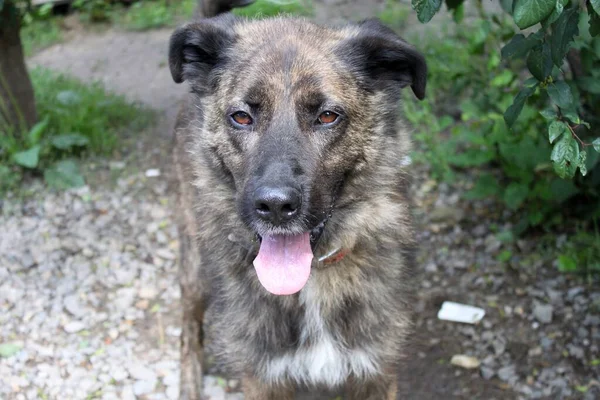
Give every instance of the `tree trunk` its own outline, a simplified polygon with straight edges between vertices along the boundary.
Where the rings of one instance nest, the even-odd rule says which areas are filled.
[[[37,119],[34,91],[26,68],[20,34],[20,17],[11,0],[5,1],[4,7],[0,11],[0,129],[4,123],[15,129],[15,133],[22,133],[29,130],[35,123]]]

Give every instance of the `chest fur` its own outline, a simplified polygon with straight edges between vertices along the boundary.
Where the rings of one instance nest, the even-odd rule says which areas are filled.
[[[380,369],[379,364],[379,358],[368,345],[349,347],[342,341],[338,340],[323,317],[322,312],[322,299],[317,286],[311,282],[300,292],[300,303],[304,306],[305,312],[300,327],[299,345],[293,350],[271,359],[264,366],[264,375],[269,381],[276,382],[292,381],[309,385],[324,385],[330,387],[335,387],[345,382],[350,375],[361,378],[377,375]]]

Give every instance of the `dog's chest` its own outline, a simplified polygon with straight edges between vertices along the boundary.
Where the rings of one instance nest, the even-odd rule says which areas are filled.
[[[317,288],[309,282],[300,294],[300,302],[305,306],[305,314],[300,327],[300,339],[298,348],[283,355],[272,359],[266,365],[266,377],[273,382],[290,380],[300,383],[312,385],[324,385],[332,387],[342,384],[351,375],[361,378],[375,375],[379,372],[378,358],[368,346],[349,348],[334,338],[322,316],[321,311],[320,297]]]

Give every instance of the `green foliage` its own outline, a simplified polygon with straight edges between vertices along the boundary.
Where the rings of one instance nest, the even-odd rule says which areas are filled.
[[[590,276],[600,274],[600,235],[596,227],[595,232],[588,232],[580,230],[570,237],[568,239],[562,247],[556,261],[557,268],[562,272],[569,273],[575,273]]]
[[[234,9],[233,14],[250,18],[264,18],[284,14],[291,14],[295,15],[308,16],[312,15],[312,2],[309,0],[256,0],[256,2],[246,7]]]
[[[147,30],[167,26],[175,26],[182,20],[191,18],[197,4],[197,0],[183,0],[174,2],[163,0],[140,0],[127,9],[117,9],[113,14],[113,18],[117,24],[128,30],[139,31]]]
[[[151,121],[151,114],[137,106],[130,104],[122,97],[109,94],[98,84],[86,86],[76,80],[41,69],[35,69],[30,72],[36,94],[38,110],[41,119],[30,131],[23,135],[11,131],[0,123],[0,192],[15,187],[24,172],[42,173],[47,183],[52,187],[63,188],[83,185],[84,181],[79,171],[76,159],[89,154],[107,154],[114,149],[119,139],[118,135],[124,133],[127,129],[139,130]]]
[[[4,343],[0,344],[0,357],[2,357],[7,358],[12,356],[19,352],[22,348],[22,345],[17,343],[12,343],[8,342],[10,343]],[[1,2],[0,5],[1,7]]]
[[[555,1],[541,0],[514,0],[513,10],[512,10],[515,23],[516,23],[519,28],[524,29],[532,26],[540,22],[550,15],[555,6]]]
[[[594,27],[600,32],[600,17],[590,2],[586,11],[579,2],[563,0],[515,0],[502,3],[508,14],[484,15],[471,22],[456,25],[454,31],[443,31],[441,40],[434,34],[426,34],[420,44],[430,62],[427,100],[420,104],[405,102],[405,115],[419,127],[416,139],[426,149],[420,160],[430,162],[434,177],[451,183],[476,181],[466,196],[472,199],[495,197],[520,216],[516,230],[521,231],[529,226],[559,222],[556,216],[579,213],[597,218],[600,214],[600,137],[600,37],[595,36]],[[416,7],[428,2],[412,2],[422,20],[429,20],[433,15]],[[447,7],[453,11],[463,4],[463,0],[446,0]],[[566,60],[568,52],[575,53],[581,65],[574,65]],[[533,27],[531,33],[525,34],[515,32],[516,27]]]
[[[62,41],[63,37],[62,31],[60,27],[61,18],[57,17],[39,19],[39,17],[34,17],[26,23],[24,20],[24,24],[21,30],[21,38],[25,55],[26,56],[30,56],[36,52]]]
[[[412,5],[414,9],[417,13],[419,21],[423,23],[429,22],[433,17],[441,8],[442,0],[413,0]]]
[[[404,24],[408,18],[410,14],[410,7],[405,4],[397,2],[396,0],[387,0],[384,9],[377,16],[383,23],[395,29],[402,29]]]
[[[112,8],[110,2],[106,0],[75,0],[72,5],[74,9],[78,10],[81,14],[84,20],[95,23],[102,22],[107,22],[111,20],[111,12]]]

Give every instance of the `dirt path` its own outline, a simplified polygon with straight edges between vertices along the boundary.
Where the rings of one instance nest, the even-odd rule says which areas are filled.
[[[85,33],[66,43],[57,45],[43,51],[30,59],[30,65],[38,65],[68,74],[85,81],[98,81],[111,91],[124,95],[131,100],[146,104],[158,112],[160,125],[157,129],[163,137],[169,137],[182,95],[188,88],[184,85],[177,85],[172,80],[167,63],[168,41],[173,29],[165,29],[138,33],[110,30],[97,35]]]

